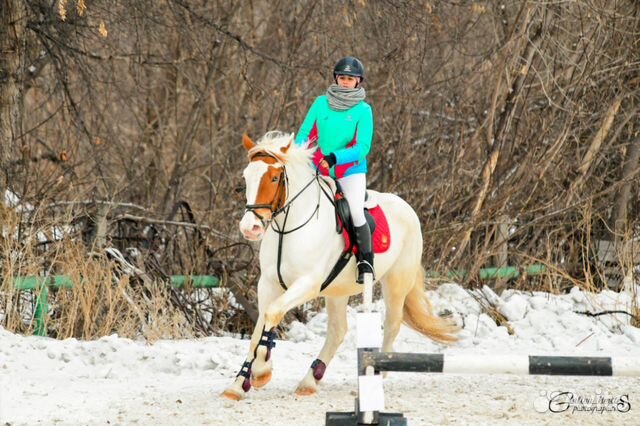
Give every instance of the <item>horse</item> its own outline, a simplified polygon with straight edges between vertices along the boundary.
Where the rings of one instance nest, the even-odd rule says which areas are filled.
[[[336,215],[332,197],[336,186],[333,180],[319,175],[311,160],[313,150],[295,144],[293,134],[270,130],[256,143],[245,134],[242,141],[250,162],[243,171],[247,204],[238,228],[246,240],[260,241],[259,259],[261,272],[257,284],[259,316],[251,338],[247,357],[233,383],[223,391],[222,397],[234,400],[242,400],[251,388],[262,388],[272,377],[272,350],[275,345],[275,328],[289,310],[319,297],[324,297],[328,319],[326,339],[322,348],[295,390],[297,395],[311,395],[317,393],[317,386],[347,332],[346,310],[349,297],[363,292],[363,285],[356,283],[356,267],[353,258],[327,287],[322,286],[345,246],[344,237],[336,232]],[[387,215],[391,240],[388,250],[375,256],[375,264],[386,308],[382,352],[389,352],[403,322],[416,331],[438,342],[450,343],[455,341],[456,326],[432,313],[431,305],[424,290],[424,270],[421,262],[423,245],[420,220],[411,206],[397,195],[368,190],[369,196],[375,199]],[[325,196],[330,189],[332,196]]]

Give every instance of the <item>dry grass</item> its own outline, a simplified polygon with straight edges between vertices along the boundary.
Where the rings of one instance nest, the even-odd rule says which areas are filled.
[[[152,342],[160,338],[191,337],[201,333],[180,307],[173,302],[176,290],[172,290],[166,282],[124,274],[119,265],[104,255],[89,252],[84,243],[75,239],[60,240],[42,245],[36,237],[46,228],[52,228],[51,224],[26,232],[15,212],[0,205],[0,219],[3,223],[1,244],[2,258],[2,282],[0,289],[0,323],[7,330],[24,334],[34,334],[36,325],[34,318],[36,299],[42,290],[32,290],[20,291],[15,288],[13,277],[24,276],[68,276],[72,284],[71,288],[50,286],[48,292],[48,311],[44,317],[48,335],[60,339],[71,338],[92,339],[111,334],[132,338],[142,337]],[[205,298],[214,304],[209,310],[218,310],[217,303],[223,310],[229,299],[221,296],[217,299]],[[182,290],[184,300],[188,300],[191,289]]]

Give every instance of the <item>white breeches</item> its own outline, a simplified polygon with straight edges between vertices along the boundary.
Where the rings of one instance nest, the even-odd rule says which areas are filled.
[[[354,174],[337,179],[341,186],[345,197],[349,205],[354,226],[358,227],[366,224],[366,221],[364,213],[364,208],[366,189],[366,174],[361,173]]]

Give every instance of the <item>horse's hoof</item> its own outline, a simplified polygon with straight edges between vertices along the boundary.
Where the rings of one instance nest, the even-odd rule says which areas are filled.
[[[313,388],[305,387],[300,387],[296,389],[295,394],[299,396],[312,396],[316,394],[317,390]]]
[[[224,390],[224,391],[220,396],[226,399],[235,401],[239,401],[245,398],[246,394],[250,389],[251,387],[248,379],[239,375],[234,382]]]
[[[272,374],[273,373],[269,372],[257,377],[252,375],[251,379],[251,384],[254,388],[258,389],[262,387],[268,383],[271,379],[272,378]]]
[[[221,395],[221,397],[230,400],[235,401],[239,401],[243,399],[244,395],[238,393],[232,390],[225,390]]]

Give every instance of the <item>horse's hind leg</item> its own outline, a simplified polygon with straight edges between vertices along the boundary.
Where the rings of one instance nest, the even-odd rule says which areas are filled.
[[[383,353],[392,351],[393,344],[399,332],[402,322],[405,299],[414,281],[415,271],[412,267],[410,271],[396,271],[392,270],[387,273],[382,281],[382,292],[385,304],[384,333],[382,348]]]
[[[316,393],[317,389],[317,384],[322,378],[326,368],[334,356],[338,348],[343,341],[347,331],[347,321],[346,308],[348,303],[349,297],[345,297],[325,298],[328,318],[326,340],[316,360],[312,364],[304,378],[300,382],[296,390],[296,394],[301,395],[312,395]]]

